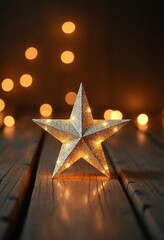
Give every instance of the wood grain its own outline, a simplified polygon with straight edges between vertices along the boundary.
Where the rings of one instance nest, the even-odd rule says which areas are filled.
[[[148,126],[147,130],[147,134],[156,142],[164,147],[164,115],[160,117],[154,117]]]
[[[16,127],[10,128],[4,128],[2,133],[0,135],[0,239],[8,238],[12,233],[19,215],[24,198],[27,190],[29,186],[30,178],[34,164],[35,159],[35,155],[41,138],[41,132],[32,122],[31,124],[31,119],[23,119],[16,124]]]
[[[60,147],[60,145],[55,139],[50,136],[47,136],[42,152],[33,193],[25,225],[21,236],[21,240],[27,240],[31,239],[35,240],[68,239],[76,240],[91,239],[121,239],[145,239],[145,237],[137,221],[134,213],[121,186],[115,176],[110,180],[97,172],[86,163],[80,160],[69,169],[69,173],[65,173],[62,177],[52,180],[51,176]]]
[[[152,239],[164,239],[164,150],[161,145],[157,143],[145,133],[141,131],[137,131],[134,127],[129,125],[117,134],[108,140],[105,145],[105,149],[110,157],[112,165],[114,166],[115,170],[123,185],[125,190],[128,194],[139,215],[140,219],[144,223],[147,230],[152,237]]]

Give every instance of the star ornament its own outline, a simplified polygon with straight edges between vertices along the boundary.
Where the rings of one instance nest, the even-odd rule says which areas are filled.
[[[81,83],[69,120],[65,120],[61,119],[33,119],[33,121],[50,134],[61,142],[62,144],[59,154],[57,159],[55,168],[53,172],[52,178],[57,177],[65,170],[81,158],[83,159],[103,174],[110,178],[110,171],[103,150],[101,143],[103,142],[112,135],[125,125],[129,120],[94,120],[91,111],[84,89]]]

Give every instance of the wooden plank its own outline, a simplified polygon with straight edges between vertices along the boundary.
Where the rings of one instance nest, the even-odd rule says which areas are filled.
[[[162,119],[162,115],[161,117],[154,117],[150,123],[148,127],[146,133],[147,131],[147,134],[159,144],[162,144],[160,145],[164,146],[164,116]]]
[[[37,151],[41,137],[41,132],[31,121],[31,119],[22,119],[22,121],[19,121],[14,128],[4,128],[4,129],[0,136],[0,240],[10,236],[13,232],[15,226],[28,188],[29,186],[30,180],[35,160],[36,162],[35,155]]]
[[[124,240],[137,239],[146,239],[138,223],[134,213],[120,184],[114,175],[110,180],[100,174],[82,160],[80,160],[69,168],[69,176],[67,171],[62,177],[52,180],[51,176],[60,147],[60,143],[50,136],[48,135],[46,138],[39,163],[34,189],[24,229],[21,236],[21,240],[27,240],[31,239],[35,240],[68,239],[74,240],[89,239],[120,239]]]
[[[108,140],[105,144],[105,148],[108,155],[110,156],[112,165],[113,165],[115,170],[123,185],[125,190],[128,194],[139,215],[140,219],[144,224],[148,232],[149,232],[153,239],[164,239],[164,152],[162,147],[156,143],[145,133],[141,131],[137,131],[134,127],[129,125],[117,134]]]

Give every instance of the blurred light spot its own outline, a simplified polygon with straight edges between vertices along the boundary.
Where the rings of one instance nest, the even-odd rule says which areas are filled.
[[[27,87],[31,86],[33,80],[31,76],[32,75],[27,74],[23,74],[25,75],[22,75],[20,79],[20,83],[22,87]]]
[[[0,100],[0,111],[3,111],[5,107],[5,103],[1,98]]]
[[[111,113],[114,111],[111,109],[109,109],[105,111],[104,114],[104,119],[106,120],[110,120],[111,118]]]
[[[137,120],[137,121],[140,125],[144,125],[148,123],[148,116],[147,115],[143,113],[143,114],[138,115]]]
[[[66,103],[70,105],[73,105],[76,99],[76,93],[74,92],[70,92],[66,94],[65,99]]]
[[[123,118],[123,116],[121,112],[117,110],[116,110],[112,112],[111,115],[111,119],[114,120],[119,120]]]
[[[62,25],[62,29],[64,33],[69,34],[75,31],[75,27],[76,28],[74,23],[69,21],[67,22],[66,22]]]
[[[4,79],[2,82],[1,86],[4,91],[8,92],[12,90],[14,86],[14,84],[13,80],[6,78],[8,79]]]
[[[43,117],[47,117],[51,116],[52,112],[52,106],[50,104],[44,103],[46,104],[42,104],[40,107],[40,113]]]
[[[38,53],[37,49],[33,47],[29,47],[25,52],[25,56],[28,60],[32,60],[36,58],[38,54]]]
[[[15,122],[15,119],[11,116],[7,115],[9,116],[7,116],[4,118],[4,122],[5,126],[10,127],[14,126]]]
[[[70,51],[64,51],[61,55],[61,61],[66,64],[69,64],[73,62],[74,60],[74,54]]]

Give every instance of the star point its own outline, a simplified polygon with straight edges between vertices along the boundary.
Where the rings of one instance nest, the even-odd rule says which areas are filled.
[[[62,144],[56,163],[55,168],[53,172],[52,178],[59,176],[63,171],[67,169],[73,164],[81,158],[98,170],[105,176],[110,177],[110,171],[103,150],[101,143],[104,141],[116,132],[126,124],[130,119],[118,120],[94,120],[92,114],[91,109],[88,102],[83,85],[80,84],[79,90],[69,119],[64,120],[62,119],[33,119],[34,122],[62,143]]]

